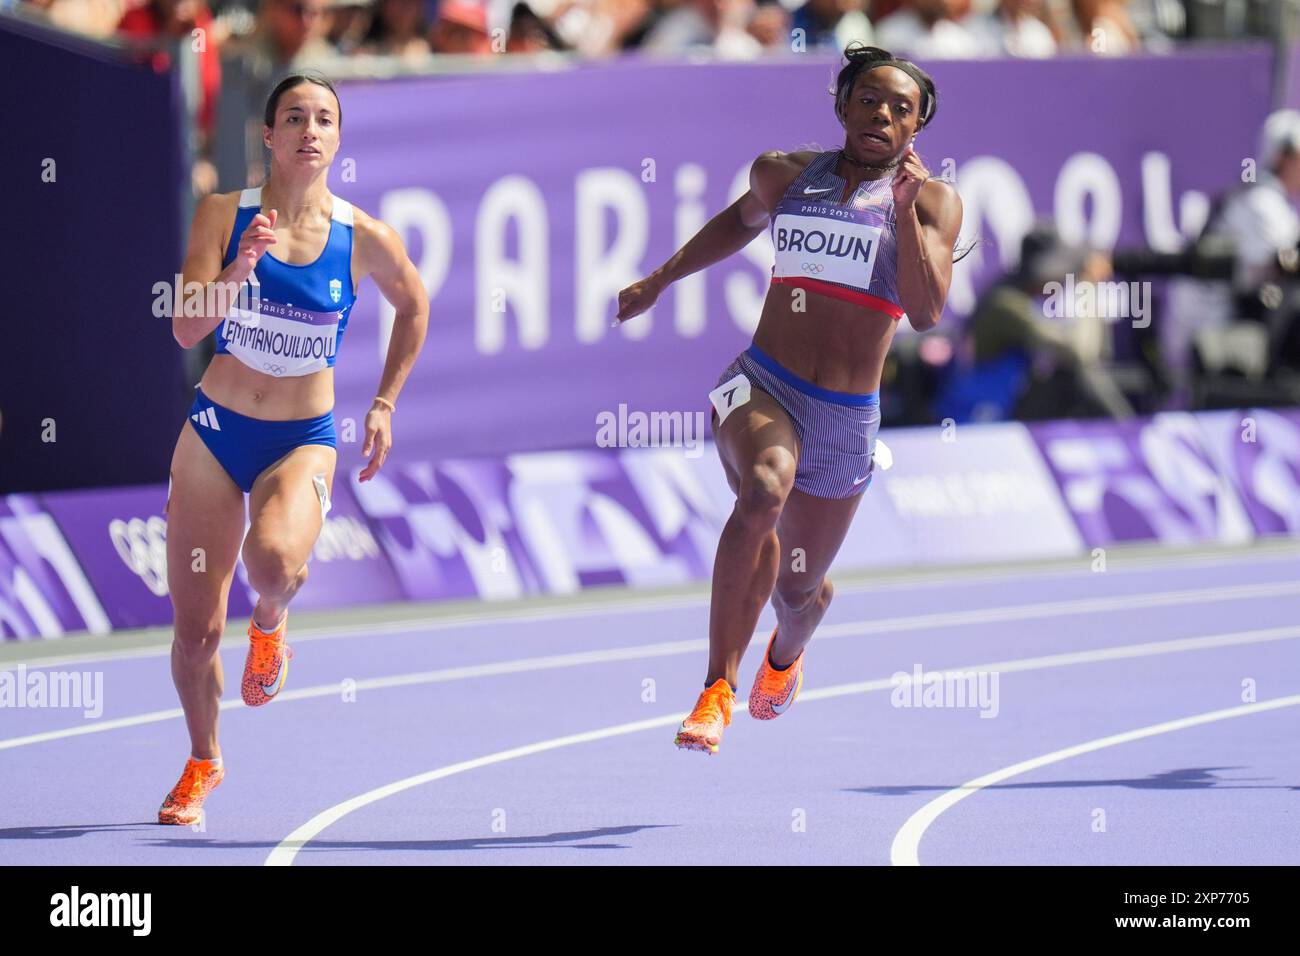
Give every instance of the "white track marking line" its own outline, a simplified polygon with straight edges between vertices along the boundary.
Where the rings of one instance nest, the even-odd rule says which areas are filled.
[[[898,617],[870,622],[854,622],[820,626],[815,637],[837,636],[842,633],[875,633],[886,631],[925,629],[957,624],[971,624],[1021,620],[1154,607],[1179,606],[1300,594],[1300,581],[1255,584],[1074,599]]]
[[[707,591],[692,595],[647,596],[619,602],[594,602],[551,608],[488,609],[451,616],[436,616],[370,624],[364,623],[313,628],[295,632],[295,642],[366,636],[399,634],[505,623],[529,623],[560,618],[611,615],[648,610],[671,610],[707,606],[710,597]],[[1083,574],[1079,567],[1028,568],[1015,570],[965,572],[959,565],[895,581],[848,583],[836,589],[839,595],[857,595],[936,584],[971,584],[1064,577]],[[1116,577],[1188,567],[1223,567],[1296,559],[1295,554],[1270,552],[1260,553],[1248,552],[1223,559],[1217,554],[1161,558],[1117,566],[1106,574]],[[0,662],[0,670],[14,670],[25,664],[28,670],[81,664],[165,656],[170,654],[170,644],[138,648]],[[1081,566],[1091,558],[1080,557]]]
[[[1163,593],[1025,605],[860,622],[851,622],[822,626],[817,633],[817,640],[992,622],[1125,609],[1152,604],[1183,603],[1258,597],[1260,588],[1276,589],[1283,585],[1248,585],[1222,589]],[[390,688],[603,663],[682,654],[707,649],[706,638],[537,657],[357,680],[352,688],[358,691]],[[179,707],[0,740],[0,751],[95,733],[127,728],[184,717]],[[1187,639],[1193,643],[1210,640],[1236,644],[1240,635],[1248,635],[1247,643],[1262,640],[1285,639],[1295,635],[1297,628],[1274,628]],[[342,694],[342,682],[280,692],[278,700],[289,701],[332,697]],[[241,699],[220,701],[219,708],[224,711],[245,707]],[[755,632],[754,639],[766,637],[766,632]],[[1300,584],[1286,584],[1287,589],[1300,589]],[[1153,645],[1141,644],[1130,648],[1145,648]]]
[[[676,714],[602,728],[529,744],[446,766],[402,779],[366,792],[322,811],[292,832],[273,849],[264,862],[269,866],[291,865],[298,852],[328,827],[358,809],[414,787],[479,768],[565,747],[677,724],[687,716],[687,711]],[[946,672],[992,671],[1007,672],[1042,670],[1079,664],[1185,652],[1194,650],[1296,638],[1300,636],[1300,626],[1289,627],[1142,644],[950,668]],[[829,699],[890,689],[898,685],[892,677],[804,691],[799,699],[804,702]],[[747,710],[747,702],[738,700],[735,711]]]
[[[93,723],[0,740],[0,751],[95,733],[111,731],[174,719],[183,718],[183,712],[179,707]],[[242,701],[222,701],[221,710],[238,705],[243,706]]]
[[[479,677],[553,669],[599,663],[673,655],[707,649],[707,640],[694,640],[639,646],[619,649],[520,659],[488,664],[474,665],[374,678],[356,680],[351,689],[358,691],[375,690],[454,681]],[[183,710],[176,708],[54,730],[0,740],[0,751],[72,737],[126,728],[184,717]],[[339,697],[344,689],[341,682],[283,691],[276,698],[277,702]],[[218,703],[221,712],[246,708],[242,699],[227,699]]]
[[[1023,605],[1014,605],[881,619],[874,623],[875,631],[912,630],[954,623],[986,623],[998,620],[1021,620],[1092,611],[1125,610],[1135,607],[1200,604],[1260,597],[1282,597],[1300,593],[1300,581],[1272,581],[1262,584],[1235,584],[1218,587],[1082,598]],[[522,622],[527,623],[573,617],[599,617],[602,613],[621,614],[631,611],[677,610],[708,605],[708,594],[658,603],[651,601],[536,610],[514,614],[469,614],[458,617],[403,620],[381,624],[343,624],[337,627],[295,632],[291,643],[345,637],[387,635]],[[33,658],[28,661],[0,661],[0,671],[15,670],[24,665],[29,670],[145,658],[170,656],[170,644],[83,656]],[[818,631],[819,636],[853,632],[858,623],[827,624]],[[858,594],[880,589],[844,587],[838,593]],[[241,650],[230,644],[225,651]]]
[[[1214,711],[1164,722],[1082,743],[1021,762],[974,779],[933,799],[910,817],[897,832],[890,848],[890,863],[896,866],[919,866],[919,842],[929,826],[943,813],[959,802],[983,789],[1024,773],[1077,756],[1129,742],[1222,720],[1251,715],[1300,704],[1300,694],[1287,697]]]

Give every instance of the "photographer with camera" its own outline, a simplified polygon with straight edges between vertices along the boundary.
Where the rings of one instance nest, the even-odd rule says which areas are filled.
[[[1162,329],[1163,350],[1170,367],[1177,372],[1192,366],[1193,408],[1248,403],[1286,403],[1300,398],[1300,390],[1286,384],[1289,374],[1300,382],[1300,286],[1296,282],[1300,226],[1295,200],[1300,199],[1300,111],[1288,109],[1272,112],[1263,125],[1254,162],[1244,164],[1243,180],[1217,197],[1198,240],[1188,252],[1177,255],[1190,261],[1170,272],[1221,281],[1178,280],[1170,287],[1170,320]]]

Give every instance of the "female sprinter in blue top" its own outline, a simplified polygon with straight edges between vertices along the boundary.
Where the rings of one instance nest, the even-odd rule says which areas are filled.
[[[185,713],[192,747],[184,772],[158,812],[160,824],[192,824],[200,818],[203,801],[224,775],[217,730],[224,676],[217,648],[226,624],[227,596],[240,555],[257,598],[248,630],[250,642],[242,683],[242,699],[251,707],[269,702],[283,686],[289,653],[285,638],[288,605],[308,576],[307,561],[328,511],[336,462],[333,367],[359,283],[369,275],[397,313],[379,389],[365,420],[363,482],[374,477],[392,447],[391,416],[426,335],[429,303],[420,278],[395,231],[330,192],[326,178],[340,143],[341,106],[331,83],[320,75],[295,73],[275,87],[265,109],[263,137],[271,152],[270,174],[263,188],[207,197],[196,210],[183,269],[184,285],[203,284],[203,305],[178,302],[173,315],[173,334],[183,348],[191,348],[216,331],[216,353],[205,372],[172,458],[167,516],[168,581],[174,610],[173,677]],[[245,536],[245,493],[251,527]]]
[[[753,344],[724,371],[711,395],[714,439],[737,503],[722,533],[713,569],[709,660],[704,692],[676,735],[677,746],[715,754],[731,717],[740,663],[765,603],[771,598],[778,622],[749,694],[748,710],[755,719],[774,719],[791,706],[802,686],[804,650],[832,599],[832,585],[825,577],[873,474],[879,416],[878,389],[886,356],[898,322],[904,315],[918,332],[938,324],[949,286],[953,251],[962,221],[961,201],[952,186],[932,178],[911,146],[917,134],[933,122],[938,102],[933,82],[920,68],[881,49],[850,44],[836,82],[835,112],[846,133],[843,147],[828,151],[766,152],[753,162],[747,193],[712,220],[658,270],[620,293],[618,320],[627,320],[649,308],[668,284],[736,253],[770,224],[777,257]]]

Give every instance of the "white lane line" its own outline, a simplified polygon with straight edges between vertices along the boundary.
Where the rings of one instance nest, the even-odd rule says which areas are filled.
[[[1182,607],[1192,604],[1216,603],[1222,601],[1245,600],[1300,594],[1300,581],[1266,583],[1086,598],[917,615],[865,622],[825,625],[818,628],[816,637],[837,636],[841,633],[874,633],[889,631],[926,629],[954,625],[965,625],[1046,618],[1079,614],[1173,606]]]
[[[610,650],[546,656],[357,680],[348,689],[356,692],[445,682],[491,676],[679,654],[707,649],[707,639],[636,646]],[[129,717],[96,722],[0,740],[0,751],[57,740],[182,718],[184,714],[180,708],[156,711]],[[341,682],[283,691],[277,697],[277,702],[340,697],[345,687]],[[221,712],[246,708],[242,699],[227,699],[218,703]]]
[[[1260,588],[1276,589],[1283,585],[1250,585],[1227,588],[1045,603],[825,625],[818,629],[817,640],[974,624],[1103,611],[1122,610],[1154,603],[1190,603],[1258,597]],[[574,653],[543,656],[357,680],[351,689],[358,691],[399,687],[689,653],[708,649],[706,638]],[[0,740],[0,751],[19,747],[181,718],[184,712],[175,708]],[[1189,639],[1237,644],[1239,635],[1248,635],[1246,642],[1290,638],[1299,628],[1276,628]],[[284,691],[278,697],[284,702],[340,696],[342,682]],[[241,699],[225,700],[218,705],[223,712],[245,707]],[[755,632],[754,639],[767,637],[767,632]],[[1300,588],[1300,584],[1286,584],[1287,588]]]
[[[586,617],[604,614],[622,614],[646,610],[677,610],[708,605],[708,592],[665,597],[647,594],[622,601],[588,601],[553,607],[518,607],[469,611],[460,615],[412,618],[372,624],[362,623],[313,628],[295,633],[294,641],[324,640],[346,637],[446,630],[450,628]],[[857,594],[929,587],[933,584],[962,584],[1003,583],[1007,581],[1070,578],[1080,574],[1079,567],[970,568],[956,566],[907,576],[901,580],[870,580],[840,585],[837,594]],[[1230,555],[1216,554],[1158,555],[1128,563],[1116,563],[1106,574],[1115,578],[1192,567],[1238,567],[1244,564],[1268,564],[1300,557],[1295,551],[1251,548]],[[0,671],[13,670],[26,662],[27,670],[129,659],[165,656],[173,652],[169,644],[63,656],[32,658],[25,661],[0,661]],[[1092,559],[1079,557],[1080,566]],[[868,571],[853,571],[855,576]]]
[[[1164,722],[1094,740],[1059,750],[1006,767],[970,781],[932,800],[911,816],[897,832],[890,848],[890,864],[897,866],[919,866],[919,844],[928,827],[943,813],[959,802],[983,789],[1024,773],[1080,755],[1133,741],[1218,721],[1270,711],[1300,704],[1300,694],[1277,699],[1234,707]]]
[[[687,716],[686,711],[676,714],[597,729],[509,749],[408,777],[366,792],[322,811],[292,832],[272,850],[264,865],[291,865],[298,852],[327,828],[354,811],[414,787],[479,768],[565,747],[677,724]],[[1292,626],[1118,647],[972,665],[947,669],[954,672],[985,671],[1011,672],[1041,670],[1080,664],[1177,653],[1227,646],[1299,638],[1300,626]],[[892,677],[809,690],[801,693],[800,702],[829,699],[890,689],[898,685]],[[745,710],[748,703],[738,700],[737,711]],[[900,678],[910,684],[910,674]]]
[[[1238,584],[1219,587],[1095,597],[939,613],[875,620],[872,632],[917,630],[957,623],[973,624],[1049,617],[1095,611],[1127,610],[1137,607],[1201,604],[1300,594],[1300,581],[1288,580],[1257,584]],[[634,601],[623,604],[576,606],[498,614],[467,614],[449,618],[421,618],[376,624],[357,623],[292,633],[291,644],[345,637],[387,635],[524,622],[570,618],[598,617],[604,613],[616,614],[649,610],[676,610],[708,605],[708,593],[664,602]],[[50,657],[0,662],[0,672],[24,666],[29,670],[163,656],[173,653],[169,644],[149,648],[139,648],[68,657]],[[858,622],[827,624],[818,630],[818,637],[846,633],[857,633]],[[851,594],[878,591],[878,584],[860,588],[846,587],[837,592]],[[226,652],[243,650],[230,645]]]
[[[106,720],[99,720],[92,723],[0,740],[0,751],[63,739],[127,728],[174,719],[183,718],[183,711],[179,708],[149,712],[128,717]],[[243,705],[241,701],[223,701],[219,707],[224,710]]]

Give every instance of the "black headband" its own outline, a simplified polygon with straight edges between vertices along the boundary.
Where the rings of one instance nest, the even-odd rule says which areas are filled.
[[[908,61],[896,58],[891,58],[868,63],[861,72],[866,72],[880,67],[891,66],[903,71],[915,81],[921,93],[921,125],[928,123],[934,112],[934,100],[928,91],[926,82],[919,69]],[[851,89],[847,86],[843,94],[846,102]]]

